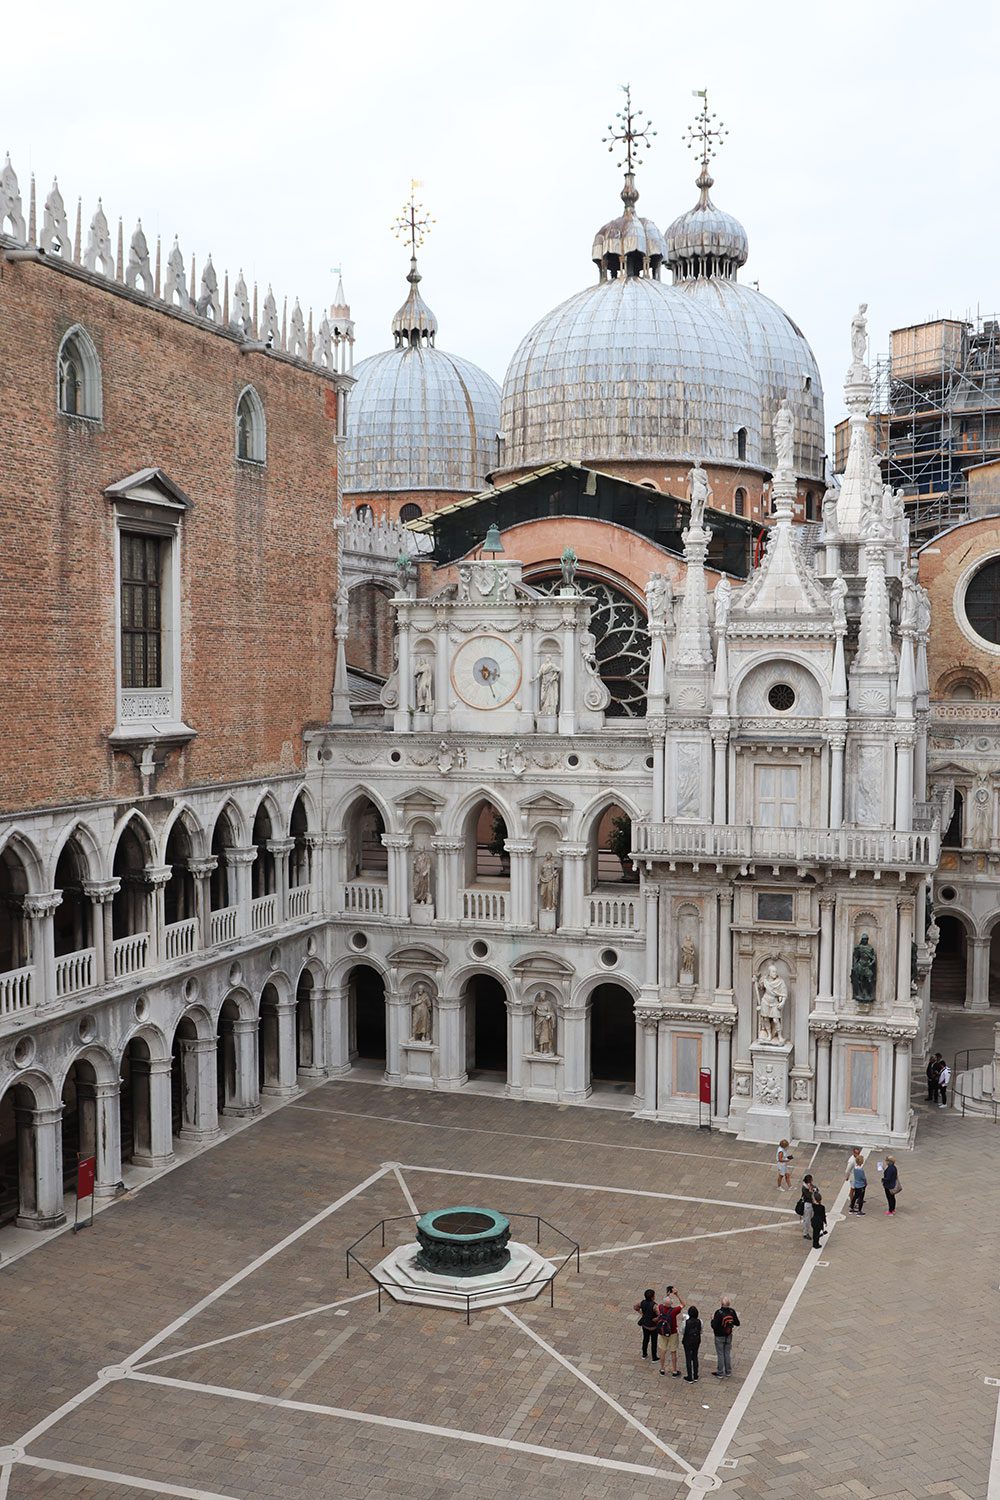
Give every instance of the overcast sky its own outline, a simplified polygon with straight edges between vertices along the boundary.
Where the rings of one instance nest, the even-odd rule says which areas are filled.
[[[691,91],[703,87],[731,132],[714,163],[714,202],[739,216],[749,232],[750,259],[742,274],[782,305],[801,326],[817,354],[826,388],[828,429],[839,414],[851,315],[860,299],[869,302],[873,350],[885,349],[889,329],[937,314],[991,313],[999,304],[1000,199],[996,181],[998,7],[977,0],[846,3],[616,3],[612,0],[503,0],[503,4],[285,0],[280,7],[251,0],[142,6],[110,0],[98,7],[51,0],[4,11],[0,150],[8,148],[24,189],[34,168],[42,197],[55,172],[72,218],[82,193],[85,226],[100,194],[113,229],[121,212],[128,237],[139,214],[149,237],[179,235],[182,251],[254,278],[317,309],[332,298],[339,263],[357,326],[358,358],[388,345],[390,317],[405,295],[406,252],[389,231],[415,177],[435,225],[421,255],[422,291],[440,321],[439,345],[483,365],[499,382],[518,340],[539,316],[595,278],[589,255],[594,229],[620,210],[621,175],[601,141],[627,81],[659,133],[639,176],[640,210],[663,228],[696,200],[692,157],[680,138],[699,106]]]

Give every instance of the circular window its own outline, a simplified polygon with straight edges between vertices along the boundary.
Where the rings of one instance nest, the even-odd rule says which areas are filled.
[[[488,943],[482,940],[476,940],[471,947],[471,951],[474,957],[481,959],[487,957],[490,951]]]
[[[770,688],[767,696],[769,705],[778,712],[786,712],[794,706],[797,697],[792,687],[785,683],[777,683]]]
[[[570,754],[567,758],[567,763],[569,767],[574,768],[579,765],[579,757],[575,754]]]
[[[648,769],[653,769],[654,765],[654,760],[653,756],[647,756],[645,760],[645,767]]]
[[[610,968],[617,965],[619,956],[616,950],[605,948],[600,954],[600,962],[606,967]]]
[[[391,763],[397,764],[402,760],[401,754],[398,750],[394,750],[390,754],[389,758]]]
[[[275,969],[279,967],[281,960],[281,949],[274,945],[269,952],[269,963],[271,968]]]
[[[185,998],[189,1001],[193,1001],[197,997],[199,990],[198,982],[196,978],[192,977],[185,982],[184,989]]]
[[[955,900],[957,892],[953,886],[945,886],[939,892],[940,898],[945,901],[951,901]]]
[[[30,1037],[23,1037],[18,1040],[13,1050],[13,1060],[16,1067],[25,1068],[31,1063],[35,1055],[36,1045],[34,1039]]]
[[[995,558],[984,565],[973,575],[966,589],[964,603],[966,617],[971,627],[980,637],[993,644],[1000,644],[1000,558]]]
[[[368,938],[363,932],[356,932],[351,935],[350,942],[352,947],[356,950],[361,951],[368,947]]]
[[[234,962],[229,969],[228,977],[230,985],[239,985],[242,979],[243,973],[241,965],[237,962]]]
[[[141,1021],[146,1019],[149,1014],[149,1003],[148,998],[144,995],[140,995],[136,1000],[134,1006],[134,1012],[136,1019]]]
[[[97,1027],[95,1019],[92,1015],[86,1015],[80,1021],[78,1027],[78,1035],[81,1041],[86,1042],[90,1042],[94,1040],[97,1034]]]

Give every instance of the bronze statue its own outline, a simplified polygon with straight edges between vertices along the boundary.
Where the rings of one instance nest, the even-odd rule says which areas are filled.
[[[853,997],[856,1002],[869,1004],[875,1001],[877,973],[877,960],[875,951],[869,940],[867,932],[863,932],[854,949],[852,957],[851,980]]]

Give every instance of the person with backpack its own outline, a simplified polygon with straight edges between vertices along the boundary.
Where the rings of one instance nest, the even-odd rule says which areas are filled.
[[[699,1377],[699,1351],[702,1334],[702,1325],[697,1307],[693,1305],[688,1308],[687,1317],[683,1327],[682,1342],[685,1356],[686,1372],[684,1379],[688,1382],[697,1381]]]
[[[861,1149],[856,1147],[849,1162],[846,1176],[850,1184],[850,1196],[851,1200],[849,1213],[864,1216],[864,1201],[867,1185],[867,1181]]]
[[[927,1086],[927,1102],[938,1102],[938,1089],[940,1069],[945,1065],[942,1055],[938,1052],[931,1057],[926,1068]]]
[[[638,1325],[642,1330],[642,1358],[646,1359],[650,1352],[653,1361],[657,1361],[658,1313],[654,1289],[646,1289],[640,1302],[634,1305],[634,1311],[639,1312]]]
[[[731,1358],[732,1338],[734,1329],[740,1326],[740,1321],[728,1297],[722,1297],[719,1307],[711,1319],[711,1325],[715,1341],[717,1368],[712,1374],[719,1378],[731,1376]]]
[[[947,1091],[951,1081],[951,1072],[950,1068],[946,1062],[942,1061],[942,1065],[938,1074],[938,1107],[942,1109],[947,1109]]]
[[[812,1230],[812,1247],[818,1250],[820,1246],[820,1236],[826,1232],[827,1212],[819,1190],[815,1189],[813,1193]]]
[[[672,1377],[679,1378],[677,1355],[679,1343],[678,1328],[678,1318],[685,1305],[672,1285],[667,1285],[664,1302],[659,1305],[658,1333],[661,1342],[660,1365],[660,1374],[665,1376],[667,1353],[671,1356]]]
[[[811,1238],[811,1229],[813,1198],[815,1187],[812,1175],[807,1173],[802,1180],[800,1198],[796,1206],[796,1212],[802,1216],[803,1238]]]

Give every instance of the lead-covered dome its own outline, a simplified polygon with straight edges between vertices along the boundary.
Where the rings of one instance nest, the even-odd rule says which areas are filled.
[[[737,268],[746,262],[748,255],[748,237],[743,225],[733,216],[715,206],[708,195],[713,182],[712,178],[704,168],[698,179],[700,198],[697,205],[673,221],[666,234],[666,258],[675,275],[695,276],[699,274],[735,278]]]
[[[473,494],[485,486],[487,473],[495,461],[495,443],[499,424],[500,392],[495,380],[471,362],[436,348],[437,319],[418,293],[419,276],[414,258],[408,278],[411,290],[392,322],[395,347],[361,361],[354,371],[356,383],[349,399],[344,490],[352,494],[427,490]]]

